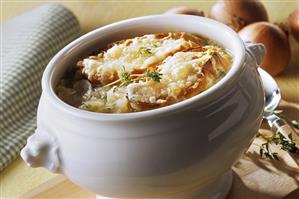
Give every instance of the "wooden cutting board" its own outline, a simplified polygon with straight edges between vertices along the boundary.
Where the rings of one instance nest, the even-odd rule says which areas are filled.
[[[232,187],[227,199],[281,199],[279,198],[288,199],[299,199],[299,156],[292,156],[276,147],[272,149],[279,151],[279,155],[280,161],[274,160],[268,160],[261,158],[258,153],[259,147],[263,142],[260,138],[256,138],[245,155],[234,165],[233,170],[234,179]],[[95,194],[81,188],[60,175],[37,187],[24,195],[20,198],[27,199],[36,199],[53,198],[65,199],[76,198],[93,199],[95,198]],[[299,106],[295,104],[290,104],[283,101],[280,108],[284,110],[284,114],[293,119],[299,120]],[[260,133],[270,133],[265,124],[263,124],[260,130]]]

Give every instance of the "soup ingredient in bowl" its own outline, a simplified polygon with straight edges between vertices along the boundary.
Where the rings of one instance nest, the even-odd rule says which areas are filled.
[[[236,31],[238,31],[247,25],[253,23],[253,22],[264,21],[268,21],[268,15],[266,10],[262,3],[258,0],[218,0],[212,7],[209,14],[209,17],[216,20],[221,22],[229,26]]]
[[[151,34],[115,42],[109,45],[107,49],[102,51],[96,55],[88,57],[78,61],[77,66],[70,71],[68,71],[56,89],[58,96],[64,101],[72,105],[88,111],[111,113],[122,113],[148,110],[170,105],[189,98],[205,90],[213,85],[223,77],[229,71],[232,61],[232,57],[226,50],[213,42],[207,39],[184,32],[177,33],[165,33]]]
[[[263,43],[266,48],[266,54],[261,65],[261,67],[273,76],[277,75],[285,69],[288,65],[291,55],[291,51],[289,43],[288,38],[284,31],[277,26],[272,24],[268,22],[256,22],[245,27],[238,33],[244,41],[250,41],[254,43]]]

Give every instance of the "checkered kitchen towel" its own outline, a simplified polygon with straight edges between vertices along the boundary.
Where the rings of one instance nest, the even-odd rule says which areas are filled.
[[[1,118],[0,129],[0,171],[2,170],[19,155],[21,148],[25,145],[27,137],[34,132],[36,125],[36,111],[41,91],[41,77],[44,69],[51,58],[63,47],[77,36],[80,29],[78,21],[74,15],[70,11],[60,4],[45,4],[33,10],[13,18],[1,25],[1,67],[0,90],[1,94],[0,109]]]

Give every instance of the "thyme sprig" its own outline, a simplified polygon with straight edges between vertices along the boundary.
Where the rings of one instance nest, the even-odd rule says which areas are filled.
[[[260,137],[266,141],[266,142],[261,145],[260,144],[260,148],[259,152],[262,157],[265,157],[270,159],[274,159],[278,160],[278,158],[277,153],[272,151],[270,147],[272,145],[276,145],[280,147],[280,149],[286,151],[286,152],[296,154],[294,153],[299,153],[299,149],[296,145],[295,140],[291,134],[288,135],[288,138],[284,137],[280,132],[276,132],[278,133],[275,133],[271,136],[267,136],[260,134],[257,135],[257,137]],[[283,118],[288,118],[283,114],[283,110],[275,110],[273,111],[268,111],[271,113]],[[299,125],[298,121],[292,119],[291,123],[295,129],[299,130]]]
[[[126,72],[123,72],[121,75],[120,79],[122,83],[121,84],[120,86],[127,85],[133,82],[133,80],[130,74]]]
[[[127,85],[136,81],[148,78],[153,80],[157,82],[160,82],[162,74],[156,71],[147,71],[141,74],[130,74],[127,72],[126,72],[124,67],[123,66],[123,71],[121,74],[120,78],[115,81],[108,84],[103,87],[108,87],[120,83],[119,85],[120,87],[126,85]]]
[[[292,136],[292,134],[289,134],[288,137],[290,139],[285,138],[281,133],[277,132],[271,136],[267,136],[260,134],[257,135],[257,137],[260,137],[266,141],[261,146],[260,144],[260,148],[259,152],[261,157],[265,157],[270,159],[274,159],[278,160],[277,153],[272,151],[269,146],[274,145],[276,145],[280,147],[280,149],[293,154],[299,153],[299,149],[294,142],[295,140]]]

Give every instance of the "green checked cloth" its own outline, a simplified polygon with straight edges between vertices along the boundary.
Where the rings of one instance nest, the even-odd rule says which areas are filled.
[[[80,29],[78,21],[74,15],[70,11],[60,4],[46,4],[26,13],[13,18],[1,25],[1,67],[0,90],[1,94],[0,109],[1,116],[0,137],[0,171],[2,170],[19,155],[20,150],[26,143],[27,137],[33,133],[36,126],[36,111],[41,91],[41,80],[42,74],[47,64],[56,53],[78,35]]]

